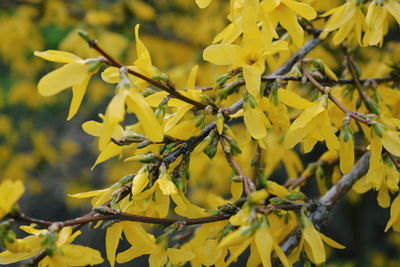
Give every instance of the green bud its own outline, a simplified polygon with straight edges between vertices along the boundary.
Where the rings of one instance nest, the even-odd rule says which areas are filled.
[[[227,135],[224,135],[223,138],[228,142],[231,147],[231,151],[232,155],[236,155],[241,153],[241,151],[236,141],[231,137]]]
[[[195,125],[196,128],[200,127],[204,122],[205,118],[205,116],[206,115],[202,114],[198,116],[198,120]]]
[[[89,43],[92,42],[92,41],[89,35],[85,30],[81,29],[80,28],[77,32],[79,36],[87,42]]]
[[[294,191],[290,191],[286,196],[286,198],[288,198],[290,200],[294,201],[298,200],[302,200],[306,199],[306,196],[301,192]]]
[[[125,158],[125,162],[132,161],[137,161],[143,163],[151,163],[156,161],[160,158],[158,156],[152,153],[149,153],[145,154],[141,154],[135,155],[126,159]]]
[[[140,143],[136,146],[137,149],[141,149],[146,147],[151,144],[152,144],[154,143],[150,140],[145,140],[147,141],[144,141]]]
[[[382,137],[384,128],[383,125],[382,125],[378,123],[376,123],[376,124],[372,126],[374,132],[380,137]]]

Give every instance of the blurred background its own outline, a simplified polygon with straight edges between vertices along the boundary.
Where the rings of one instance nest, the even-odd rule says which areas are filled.
[[[97,39],[105,50],[126,64],[130,64],[135,60],[134,36],[133,29],[135,24],[141,23],[140,36],[152,55],[153,64],[169,75],[179,88],[186,84],[187,75],[193,65],[202,63],[201,54],[204,47],[211,43],[212,38],[226,26],[227,1],[217,1],[204,10],[198,9],[193,0],[91,0],[79,1],[37,0],[0,0],[0,181],[6,179],[18,179],[23,180],[27,190],[20,203],[23,212],[37,218],[52,220],[62,220],[74,218],[91,210],[90,201],[70,198],[66,195],[105,187],[138,168],[134,164],[122,167],[117,159],[112,159],[90,171],[98,154],[94,138],[84,133],[81,128],[83,122],[98,118],[97,114],[104,111],[114,89],[97,77],[90,82],[86,96],[79,112],[72,120],[66,121],[72,90],[67,90],[57,96],[46,98],[39,95],[36,86],[39,79],[45,74],[59,66],[32,56],[35,50],[57,49],[71,52],[83,58],[98,57],[76,33],[77,29],[84,29]],[[389,217],[389,210],[379,208],[376,202],[376,193],[372,192],[360,196],[353,193],[334,210],[327,225],[326,234],[348,247],[342,251],[334,251],[327,266],[400,266],[400,235],[393,232],[384,233],[383,230]],[[104,230],[86,230],[76,241],[102,251],[104,256]],[[216,67],[201,64],[197,85],[211,85],[219,73]],[[303,164],[317,160],[323,151],[318,148],[303,159]],[[135,261],[135,266],[147,266],[147,259],[141,258]],[[306,190],[314,193],[316,184],[312,181]],[[235,265],[244,266],[245,255]],[[326,54],[334,63],[335,55]],[[394,38],[400,35],[398,31],[393,34]],[[273,176],[284,174],[277,171]]]

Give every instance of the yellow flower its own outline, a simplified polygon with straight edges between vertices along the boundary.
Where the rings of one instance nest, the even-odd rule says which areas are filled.
[[[250,106],[252,105],[244,105],[244,122],[246,126],[247,129],[252,137],[256,139],[261,139],[267,136],[267,132],[266,128],[272,127],[271,126],[271,125],[265,114],[256,107],[254,108]]]
[[[325,26],[323,31],[320,36],[321,38],[325,38],[329,32],[335,31],[337,30],[333,38],[333,42],[336,46],[341,43],[346,39],[350,42],[356,43],[354,42],[357,41],[359,45],[363,45],[361,38],[363,32],[367,31],[367,27],[364,15],[362,12],[360,7],[356,5],[356,1],[352,0],[339,7],[331,9],[322,15],[322,17],[331,16]]]
[[[324,140],[329,150],[334,151],[339,148],[339,143],[337,138],[335,135],[336,129],[331,125],[327,110],[323,107],[325,99],[321,98],[305,109],[295,120],[290,127],[285,137],[284,144],[287,148],[291,148],[299,142],[304,142],[304,152],[306,153],[312,150],[316,142]]]
[[[35,51],[34,55],[44,59],[55,62],[66,63],[65,65],[47,74],[39,80],[38,89],[40,94],[44,96],[52,96],[68,88],[72,87],[73,95],[67,120],[69,120],[77,113],[86,91],[88,83],[93,75],[97,70],[96,64],[100,61],[96,59],[84,60],[73,54],[68,52],[53,50],[48,50],[43,52]]]
[[[395,18],[398,24],[400,24],[400,2],[392,0],[384,1],[382,6],[378,5],[373,1],[369,4],[366,18],[366,22],[368,29],[365,34],[363,39],[364,45],[378,45],[382,46],[384,37],[387,33],[389,28],[389,13]]]
[[[17,262],[28,259],[36,255],[43,249],[40,244],[42,240],[38,236],[34,235],[30,235],[22,239],[14,239],[14,243],[8,244],[6,245],[7,250],[0,253],[0,264],[3,265],[9,264]]]
[[[296,1],[292,0],[264,0],[260,5],[261,7],[265,29],[267,32],[269,37],[272,38],[272,37],[277,38],[278,36],[275,29],[279,23],[283,28],[285,28],[292,38],[293,42],[297,47],[301,47],[304,42],[304,31],[298,22],[297,15],[301,16],[308,20],[314,19],[317,15],[314,9],[310,5]]]
[[[43,267],[47,266],[51,267],[66,266],[83,266],[99,264],[103,262],[103,259],[98,251],[84,246],[71,244],[78,235],[80,235],[80,231],[73,233],[72,231],[72,227],[64,227],[57,235],[57,239],[55,242],[55,248],[52,249],[53,255],[51,256],[47,256],[39,262],[39,266]],[[50,233],[45,230],[38,230],[30,226],[21,226],[21,229],[32,235],[21,240],[24,244],[24,249],[14,252],[7,251],[0,253],[0,264],[6,264],[16,262],[30,258],[37,254],[44,248],[42,246],[43,234]]]
[[[157,68],[153,66],[150,54],[146,47],[139,37],[139,30],[140,26],[138,23],[135,27],[136,50],[137,58],[134,62],[134,66],[127,66],[128,69],[131,69],[144,75],[151,78],[155,76],[159,76],[160,72]],[[109,67],[102,72],[102,76],[103,80],[109,83],[118,83],[120,80],[120,76],[119,69],[115,67]],[[149,83],[137,77],[129,77],[133,82],[134,87],[136,87],[140,90],[145,88]]]
[[[345,247],[319,232],[315,228],[311,222],[304,216],[303,218],[305,222],[305,226],[302,230],[302,238],[304,238],[304,249],[308,257],[313,263],[317,265],[323,263],[326,259],[326,255],[324,246],[322,241],[323,241],[330,246],[339,249],[344,249]]]
[[[385,233],[390,227],[393,227],[394,230],[398,232],[400,231],[400,195],[398,195],[393,202],[390,209],[390,219],[387,224],[385,229]]]
[[[6,215],[9,213],[13,206],[22,195],[24,193],[25,189],[23,183],[19,180],[13,181],[8,179],[0,183],[0,219],[1,219]]]
[[[254,97],[258,97],[260,89],[261,80],[261,76],[265,69],[265,60],[266,56],[273,54],[281,50],[287,49],[287,43],[282,41],[272,43],[265,38],[260,32],[256,23],[256,18],[254,15],[254,9],[248,7],[243,12],[243,36],[242,45],[240,46],[236,44],[217,44],[209,46],[203,51],[203,59],[217,65],[230,65],[233,67],[243,67],[243,76],[245,80],[247,89]]]
[[[51,267],[58,267],[61,263],[65,266],[84,266],[91,265],[91,266],[102,263],[104,261],[100,254],[97,250],[87,247],[79,245],[73,245],[71,244],[78,235],[80,235],[80,231],[72,232],[72,227],[64,227],[58,234],[56,245],[57,249],[54,249],[54,255],[50,257],[51,256],[46,256],[43,260],[39,262],[39,266],[42,267],[48,266]]]

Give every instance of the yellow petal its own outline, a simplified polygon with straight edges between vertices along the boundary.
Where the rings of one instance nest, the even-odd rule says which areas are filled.
[[[196,77],[198,69],[198,65],[195,65],[191,70],[188,80],[187,85],[187,90],[190,91],[195,89],[195,85]]]
[[[217,65],[227,65],[234,64],[238,59],[241,53],[241,47],[235,44],[217,44],[215,45],[211,45],[206,48],[203,52],[203,59]]]
[[[106,146],[101,152],[97,158],[95,163],[94,164],[91,169],[92,170],[99,164],[113,157],[118,155],[122,152],[123,148],[122,146],[119,146],[112,142],[109,142]]]
[[[307,225],[303,230],[303,234],[305,241],[305,245],[308,245],[310,249],[311,256],[308,252],[307,255],[314,263],[315,264],[320,264],[324,262],[325,262],[326,258],[325,249],[318,231],[311,225]]]
[[[324,63],[323,62],[324,71],[327,76],[332,79],[336,81],[338,81],[338,78],[334,72]]]
[[[167,255],[171,263],[175,265],[181,265],[195,258],[195,254],[189,251],[181,249],[169,248],[167,250]]]
[[[69,197],[78,198],[85,198],[94,197],[99,195],[110,190],[109,188],[105,188],[107,189],[94,190],[86,192],[73,194],[68,194]]]
[[[93,75],[87,75],[86,79],[81,83],[77,85],[76,85],[72,88],[73,92],[73,96],[71,102],[69,112],[67,119],[68,120],[70,120],[77,112],[80,106],[84,96],[86,92],[87,86],[92,76]]]
[[[386,150],[390,152],[392,154],[397,157],[400,157],[400,137],[393,131],[384,131],[386,130],[382,131],[382,144]]]
[[[342,245],[330,238],[321,233],[319,233],[322,240],[328,245],[334,248],[341,249],[345,249],[346,247]]]
[[[168,215],[170,208],[170,199],[169,195],[165,195],[160,189],[157,189],[155,192],[155,202],[154,206],[155,210],[158,214],[159,217],[162,218],[166,217]]]
[[[294,44],[298,47],[302,46],[304,42],[304,32],[302,28],[298,23],[296,13],[291,10],[285,6],[281,5],[280,8],[275,11],[279,17],[279,21],[283,28],[285,28],[290,35],[292,39]]]
[[[134,91],[129,91],[128,107],[128,111],[133,112],[137,116],[141,126],[142,127],[147,138],[155,142],[159,142],[163,140],[164,136],[162,128],[150,107],[147,103],[144,98],[141,94]]]
[[[155,243],[155,239],[154,236],[146,232],[140,223],[134,222],[123,222],[123,230],[125,235],[127,239],[130,244],[136,247],[140,247],[138,245],[142,247],[150,248],[150,249],[154,248]]]
[[[167,132],[168,132],[173,129],[182,118],[192,107],[191,105],[187,105],[177,108],[176,112],[175,112],[174,116],[170,117],[167,121],[164,126],[164,131]]]
[[[49,73],[42,77],[38,84],[39,93],[44,96],[51,96],[56,94],[66,89],[79,84],[83,82],[87,76],[88,72],[87,70],[87,66],[84,64],[72,62],[65,65]]]
[[[393,201],[390,210],[390,218],[388,222],[384,231],[386,232],[393,224],[398,223],[400,215],[400,195],[398,195]]]
[[[8,213],[11,209],[15,202],[21,197],[25,190],[25,188],[22,182],[23,181],[18,180],[14,181],[8,179],[3,181],[0,185],[0,219]]]
[[[291,0],[282,0],[283,3],[299,15],[307,19],[307,20],[311,20],[315,18],[316,18],[317,14],[315,10],[309,5],[308,4],[295,1]]]
[[[235,246],[242,244],[245,240],[249,238],[249,236],[244,235],[244,232],[248,230],[249,228],[249,226],[241,226],[240,228],[230,233],[222,239],[218,246],[221,250],[222,249]]]
[[[258,97],[260,93],[261,79],[262,69],[257,68],[253,66],[245,65],[243,67],[243,76],[246,83],[246,88],[250,94],[257,98]]]
[[[238,200],[241,196],[243,192],[243,183],[241,182],[231,182],[231,187],[232,201]]]
[[[354,142],[352,136],[349,136],[348,141],[344,141],[342,134],[340,137],[340,145],[339,149],[340,159],[340,168],[341,172],[345,174],[349,172],[350,172],[353,167],[354,163]]]
[[[325,110],[323,106],[321,101],[318,101],[311,106],[305,109],[297,118],[292,124],[289,129],[293,131],[294,130],[305,127],[309,122],[313,120],[315,116],[316,116]]]
[[[41,241],[42,241],[39,237],[35,236],[29,236],[23,239],[31,249],[15,253],[11,253],[10,251],[4,251],[0,253],[0,263],[1,265],[5,265],[17,262],[28,259],[34,256],[39,253],[42,249],[40,245]]]
[[[282,198],[286,197],[286,196],[289,192],[287,188],[283,186],[278,184],[278,183],[271,181],[267,181],[267,188],[268,192],[272,194]]]
[[[88,121],[82,124],[82,129],[87,133],[93,136],[99,137],[102,133],[103,124],[99,122],[95,121]]]
[[[173,195],[178,193],[176,186],[170,179],[170,178],[166,171],[161,173],[159,179],[158,177],[157,182],[158,184],[160,189],[164,195]]]
[[[148,176],[149,174],[147,168],[143,169],[145,170],[142,169],[139,171],[137,175],[133,178],[132,183],[132,187],[131,192],[132,190],[132,196],[134,196],[143,191],[144,187],[145,188],[149,181]]]
[[[115,223],[115,224],[107,228],[106,235],[106,250],[107,258],[111,266],[112,267],[114,267],[115,261],[115,256],[116,252],[122,232],[122,224],[120,223]]]
[[[399,25],[400,23],[400,3],[396,1],[391,0],[387,3],[384,4],[387,5],[387,9],[396,20]]]
[[[278,243],[273,242],[273,248],[278,256],[281,262],[284,267],[291,267],[292,265],[289,261],[287,257],[281,248]],[[299,244],[299,247],[302,247],[302,244]]]
[[[200,128],[196,126],[196,121],[192,119],[188,119],[190,120],[184,120],[180,122],[173,128],[167,132],[165,133],[174,138],[185,140],[191,137],[200,133]]]
[[[135,31],[136,47],[137,58],[134,63],[136,67],[137,67],[141,70],[146,72],[149,74],[151,74],[153,68],[151,58],[149,53],[146,47],[139,37],[139,29],[140,25],[138,23],[135,27]]]
[[[64,245],[62,248],[62,254],[63,252],[62,259],[63,263],[67,266],[84,266],[101,264],[104,260],[101,256],[100,252],[94,249],[85,246],[68,244],[69,245]]]
[[[250,134],[253,138],[258,139],[264,138],[267,134],[267,132],[263,122],[263,120],[259,113],[253,108],[249,106],[249,107],[245,108],[244,111],[244,120],[246,127]]]
[[[274,242],[270,233],[267,228],[266,224],[262,222],[262,225],[255,235],[255,242],[258,250],[258,254],[260,255],[261,260],[264,267],[268,267],[271,266],[271,253],[273,246],[273,242]]]
[[[115,67],[107,67],[101,74],[101,76],[104,81],[108,83],[115,84],[113,83],[118,83],[120,80],[120,76],[119,69]]]
[[[288,90],[280,88],[278,90],[278,96],[280,101],[289,106],[299,109],[304,109],[312,105],[313,103],[301,97],[295,93],[289,90]]]
[[[35,50],[34,55],[42,58],[49,61],[63,63],[79,62],[83,60],[79,57],[71,53],[63,51],[55,50],[47,50],[42,52],[40,51],[36,51]]]

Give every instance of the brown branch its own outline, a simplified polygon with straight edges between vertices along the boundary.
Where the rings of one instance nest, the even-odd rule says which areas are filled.
[[[370,152],[366,152],[358,161],[350,172],[342,177],[337,184],[331,187],[315,204],[316,208],[310,212],[309,218],[319,230],[324,225],[331,211],[336,205],[348,192],[356,181],[366,174],[369,167],[369,162]],[[297,247],[301,239],[301,230],[299,226],[296,226],[293,230],[281,243],[280,246],[287,256]],[[272,258],[272,266],[279,266],[280,261],[275,252]]]
[[[320,84],[312,75],[311,73],[307,71],[305,67],[303,65],[302,69],[303,73],[312,84],[323,94],[328,93],[328,96],[331,101],[341,110],[346,114],[362,123],[363,123],[369,126],[372,125],[370,121],[360,116],[359,113],[354,112],[348,109],[336,98],[330,93],[329,94],[330,89],[329,87],[325,87]]]
[[[265,82],[275,82],[276,80],[287,81],[292,81],[301,82],[303,78],[299,76],[277,75],[270,75],[265,75],[261,77],[261,80]],[[373,78],[359,79],[361,84],[377,84],[391,82],[400,82],[400,76],[386,76],[388,77],[377,78]],[[319,83],[323,85],[335,85],[354,84],[356,80],[347,78],[339,78],[338,80],[334,80],[329,78],[323,77],[325,78],[315,78]],[[244,79],[238,79],[228,84],[230,86],[241,86],[245,84]],[[215,87],[210,86],[200,87],[200,86],[195,89],[204,91],[211,90]]]
[[[227,145],[222,136],[219,136],[219,140],[227,161],[235,173],[240,176],[240,177],[243,181],[244,188],[246,193],[249,196],[254,190],[255,192],[255,186],[252,180],[247,176],[244,173],[233,156],[230,152],[230,147],[228,146]]]
[[[132,75],[137,77],[149,83],[162,90],[167,92],[174,97],[194,106],[199,109],[206,109],[207,105],[190,98],[182,94],[178,91],[175,88],[171,83],[166,85],[158,81],[144,75],[131,69],[126,68],[127,72]],[[118,68],[125,67],[99,46],[97,40],[90,39],[87,35],[84,38],[88,43],[90,47],[94,49],[99,53],[107,60],[106,63],[111,66]]]
[[[345,55],[346,61],[347,66],[353,79],[357,89],[360,97],[362,101],[365,105],[368,111],[371,112],[374,110],[371,107],[371,101],[367,95],[366,94],[356,70],[354,61],[353,60],[349,54],[346,48],[344,48]]]

